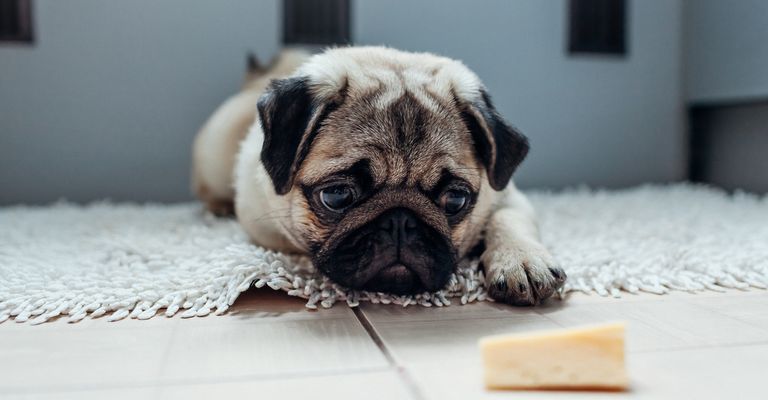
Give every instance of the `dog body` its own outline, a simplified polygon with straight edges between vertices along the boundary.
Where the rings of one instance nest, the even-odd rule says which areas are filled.
[[[301,51],[289,50],[282,52],[268,67],[261,67],[254,58],[249,58],[247,74],[240,92],[225,101],[213,114],[201,129],[196,137],[193,148],[192,188],[197,195],[215,215],[230,215],[234,210],[235,187],[233,181],[233,172],[240,145],[256,118],[255,104],[273,79],[282,78],[292,73],[309,58],[309,54]]]
[[[234,200],[237,218],[255,243],[276,250],[310,255],[317,269],[339,283],[356,288],[407,294],[443,288],[458,261],[484,239],[486,249],[482,255],[489,292],[494,298],[514,304],[534,304],[550,296],[566,279],[539,239],[532,207],[511,181],[512,173],[528,152],[527,140],[498,115],[478,77],[458,61],[425,53],[408,53],[380,47],[352,47],[328,50],[302,63],[289,77],[273,81],[260,97],[255,92],[248,99],[258,98],[258,116],[236,152],[242,129],[234,133],[209,127],[200,134],[195,146],[195,190],[214,212],[218,203]],[[239,107],[235,113],[219,117],[223,120],[246,120],[248,112]]]

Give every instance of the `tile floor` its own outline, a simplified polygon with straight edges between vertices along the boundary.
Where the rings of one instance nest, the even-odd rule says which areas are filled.
[[[255,398],[373,399],[630,398],[676,399],[767,398],[763,384],[768,374],[768,291],[657,295],[626,295],[621,299],[573,294],[565,301],[553,301],[539,308],[514,308],[492,303],[436,308],[418,308],[367,304],[355,310],[344,307],[307,312],[301,300],[268,290],[246,292],[228,315],[193,319],[157,318],[146,321],[130,320],[113,323],[100,319],[73,324],[57,321],[39,326],[9,322],[0,324],[0,399],[183,399],[251,396]],[[627,350],[632,389],[627,393],[486,391],[482,386],[477,339],[485,335],[579,325],[619,319],[629,321]]]

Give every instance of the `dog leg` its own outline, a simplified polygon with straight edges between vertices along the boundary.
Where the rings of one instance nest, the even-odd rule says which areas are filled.
[[[211,200],[206,200],[205,203],[206,209],[213,214],[218,217],[228,217],[235,216],[235,209],[233,200],[227,200],[213,199]]]
[[[523,194],[511,187],[509,191],[509,204],[504,208],[498,210],[491,216],[485,237],[486,249],[481,258],[484,265],[486,277],[486,286],[491,297],[498,301],[516,305],[535,305],[549,297],[565,283],[566,275],[540,241],[533,208]]]

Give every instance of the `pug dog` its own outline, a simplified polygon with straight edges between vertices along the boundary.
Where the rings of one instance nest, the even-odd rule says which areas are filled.
[[[350,47],[330,49],[313,56],[287,53],[214,114],[196,139],[193,161],[194,189],[212,212],[222,213],[233,207],[237,218],[254,243],[277,251],[309,255],[316,269],[337,283],[355,289],[402,294],[418,293],[443,289],[461,259],[480,247],[488,292],[495,300],[515,305],[536,305],[563,286],[566,276],[540,240],[533,207],[510,179],[529,151],[528,139],[500,117],[480,79],[460,61],[427,53],[411,53],[383,47]]]

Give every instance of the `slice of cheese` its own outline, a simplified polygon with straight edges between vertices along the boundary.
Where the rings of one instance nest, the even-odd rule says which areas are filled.
[[[484,365],[485,386],[492,389],[585,389],[619,390],[627,388],[628,380],[625,368],[624,345],[625,323],[617,322],[602,325],[578,328],[513,335],[485,337],[479,341]]]

